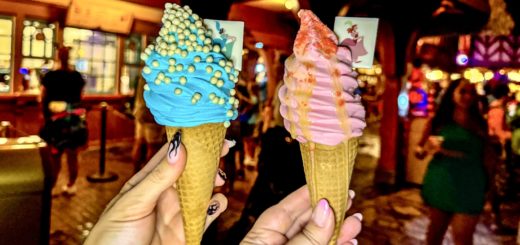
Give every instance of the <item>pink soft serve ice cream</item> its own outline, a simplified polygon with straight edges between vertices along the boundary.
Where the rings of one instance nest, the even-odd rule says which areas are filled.
[[[352,56],[350,50],[345,47],[338,46],[338,40],[335,34],[326,26],[309,10],[301,10],[298,14],[301,19],[301,25],[294,44],[294,53],[286,60],[285,65],[284,85],[280,89],[279,96],[282,104],[280,110],[283,117],[285,127],[300,143],[313,142],[333,146],[353,137],[360,137],[366,125],[365,120],[365,110],[361,103],[361,98],[356,92],[358,85],[356,78],[357,74],[352,69]]]

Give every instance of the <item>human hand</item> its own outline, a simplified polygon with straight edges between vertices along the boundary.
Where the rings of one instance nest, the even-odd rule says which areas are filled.
[[[442,136],[429,136],[429,137],[426,143],[425,142],[424,151],[429,155],[434,155],[439,152],[440,152],[442,148],[442,144],[444,140]]]
[[[334,215],[332,210],[325,199],[322,199],[313,211],[311,205],[309,193],[307,186],[305,185],[288,196],[279,203],[265,211],[259,218],[241,243],[242,244],[296,244],[300,245],[313,244],[327,244],[332,237],[334,230]],[[362,216],[359,212],[347,218],[346,218],[341,228],[337,244],[346,244],[357,245],[357,241],[355,238],[361,230],[361,224]],[[353,201],[349,198],[347,210]],[[352,190],[348,196],[354,197]]]
[[[123,187],[118,195],[110,202],[87,238],[84,244],[185,244],[182,218],[178,193],[173,185],[183,172],[186,162],[186,152],[184,146],[180,143],[180,139],[174,140],[162,147],[143,169],[131,178]],[[221,194],[216,194],[210,199],[206,221],[206,228],[227,208],[227,198]],[[219,170],[216,178],[215,185],[220,186],[224,184],[225,174]],[[223,147],[222,156],[226,155],[234,143],[226,140]]]

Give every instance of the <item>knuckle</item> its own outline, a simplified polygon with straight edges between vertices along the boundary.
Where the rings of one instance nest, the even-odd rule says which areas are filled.
[[[305,227],[302,231],[302,235],[308,240],[309,244],[316,245],[320,245],[322,244],[317,237],[315,233],[311,231],[308,227]]]
[[[161,168],[156,168],[149,176],[149,180],[152,184],[156,184],[160,183],[165,180],[165,175],[163,171],[161,171]]]

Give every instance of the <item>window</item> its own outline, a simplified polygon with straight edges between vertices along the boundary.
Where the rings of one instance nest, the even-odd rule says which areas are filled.
[[[132,35],[125,39],[124,59],[124,63],[122,68],[120,92],[123,94],[134,94],[138,81],[140,77],[140,64],[141,66],[140,54],[142,51],[142,36],[138,35]]]
[[[64,45],[72,47],[70,54],[70,63],[75,66],[76,70],[84,75],[86,82],[85,92],[91,94],[106,94],[115,93],[116,82],[117,39],[116,35],[97,31],[66,27],[64,30]]]
[[[11,85],[12,53],[12,45],[13,23],[13,19],[10,17],[0,16],[0,92],[9,92]]]
[[[51,23],[49,24],[43,21],[35,20],[24,20],[23,24],[24,24],[22,44],[22,55],[23,57],[20,72],[24,75],[23,84],[24,90],[30,92],[39,93],[40,81],[40,77],[47,71],[53,67],[54,61],[53,61],[55,46],[54,48],[55,34],[55,25]]]

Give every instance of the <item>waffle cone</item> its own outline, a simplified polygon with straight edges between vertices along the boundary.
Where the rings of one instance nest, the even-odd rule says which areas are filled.
[[[212,124],[206,124],[195,127],[188,128],[166,127],[168,140],[171,140],[175,133],[180,130],[182,132],[181,141],[185,146],[187,154],[187,161],[185,169],[177,182],[177,189],[179,193],[181,210],[183,219],[185,237],[187,245],[196,244],[200,244],[204,230],[207,210],[214,186],[215,179],[226,129],[221,122]]]
[[[349,186],[357,152],[358,138],[352,138],[335,146],[331,146],[310,142],[304,143],[300,143],[301,152],[307,184],[310,192],[312,207],[314,208],[321,199],[325,198],[333,210],[335,215],[335,225],[334,234],[329,244],[335,244],[346,213]]]

